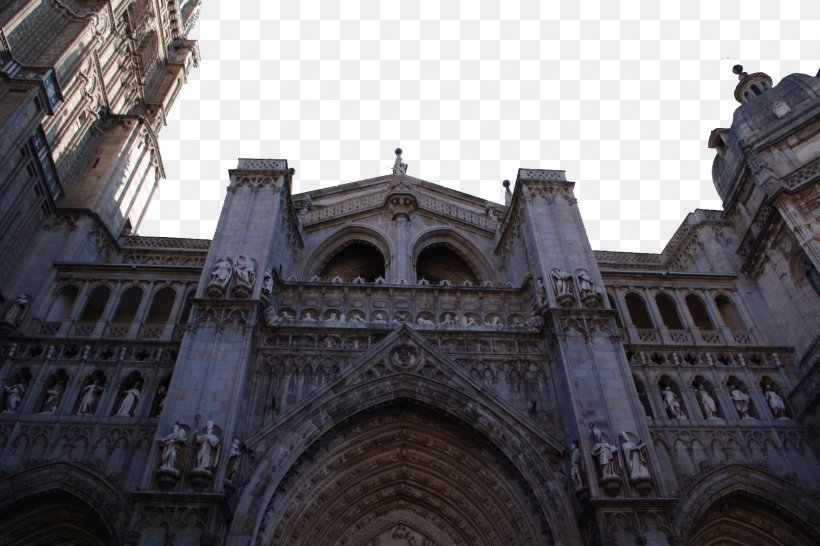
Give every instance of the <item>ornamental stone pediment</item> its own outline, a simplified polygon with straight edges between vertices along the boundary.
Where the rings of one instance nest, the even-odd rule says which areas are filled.
[[[500,446],[515,453],[524,450],[526,444],[541,444],[556,456],[565,450],[561,443],[541,429],[525,415],[515,409],[476,379],[414,329],[402,324],[358,358],[332,383],[319,390],[249,439],[247,444],[259,453],[275,445],[288,445],[290,450],[301,451],[300,443],[306,445],[341,421],[360,411],[401,400],[416,401],[447,413],[466,422]]]

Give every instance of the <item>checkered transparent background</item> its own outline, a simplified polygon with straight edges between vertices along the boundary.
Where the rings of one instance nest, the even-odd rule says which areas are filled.
[[[495,201],[503,201],[502,179],[514,180],[519,167],[565,169],[575,188],[592,248],[658,253],[688,212],[698,208],[721,208],[710,177],[713,152],[705,146],[711,128],[729,126],[735,108],[733,64],[742,63],[748,72],[765,71],[776,81],[793,72],[815,74],[820,66],[820,3],[816,0],[557,1],[321,0],[244,0],[237,2],[203,0],[200,22],[191,37],[200,39],[202,62],[180,94],[160,141],[167,176],[147,213],[140,234],[208,238],[213,235],[227,184],[227,172],[240,157],[286,158],[296,170],[295,191],[304,191],[387,174],[397,146],[402,148],[411,175]]]

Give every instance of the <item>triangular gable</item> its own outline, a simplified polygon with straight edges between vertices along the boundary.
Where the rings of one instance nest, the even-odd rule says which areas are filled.
[[[292,422],[307,421],[318,425],[311,427],[315,433],[323,434],[322,423],[333,421],[339,422],[362,410],[385,402],[404,398],[418,400],[444,411],[474,426],[495,441],[516,449],[517,438],[535,440],[552,448],[553,454],[561,454],[564,449],[562,445],[494,392],[475,379],[453,360],[416,331],[403,324],[356,359],[335,381],[317,391],[246,441],[252,447],[260,446],[278,430]],[[454,407],[451,401],[437,398],[436,394],[470,402]]]

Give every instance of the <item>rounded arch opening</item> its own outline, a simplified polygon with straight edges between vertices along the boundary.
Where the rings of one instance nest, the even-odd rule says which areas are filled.
[[[725,325],[732,330],[745,330],[745,326],[733,302],[725,296],[717,296],[715,299],[715,303]]]
[[[689,313],[697,328],[708,331],[715,330],[715,327],[707,311],[705,304],[701,298],[693,294],[690,294],[686,296],[685,300]]]
[[[346,282],[351,282],[355,279],[360,278],[369,283],[374,283],[378,277],[385,278],[385,258],[381,250],[373,244],[359,239],[353,239],[339,246],[322,266],[318,274],[324,281],[330,281],[335,278],[339,278]]]
[[[111,323],[129,323],[133,321],[139,308],[142,298],[143,293],[141,288],[134,286],[125,290],[119,300],[117,309],[112,319]]]
[[[468,283],[475,286],[479,284],[480,280],[472,265],[451,244],[444,242],[438,242],[425,247],[419,254],[416,260],[416,278],[419,282],[423,279],[432,284],[439,284],[446,281],[455,286],[464,285]]]
[[[53,301],[46,318],[47,322],[58,322],[68,318],[78,294],[78,288],[74,285],[69,285],[60,289]]]
[[[91,323],[100,320],[107,304],[111,291],[109,286],[98,286],[92,290],[88,297],[85,307],[79,319],[80,323]]]
[[[625,301],[630,320],[637,329],[654,329],[655,327],[650,315],[644,299],[639,295],[633,292],[625,295]]]
[[[672,298],[666,294],[658,294],[655,299],[662,321],[667,328],[673,330],[682,330],[684,327],[679,315],[676,304]]]
[[[171,287],[165,287],[156,292],[152,300],[151,306],[145,320],[146,324],[163,324],[169,321],[171,312],[173,307],[176,296],[176,292]]]

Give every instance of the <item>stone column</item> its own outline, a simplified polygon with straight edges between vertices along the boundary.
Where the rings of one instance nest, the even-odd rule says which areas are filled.
[[[520,169],[510,211],[513,220],[521,222],[523,243],[529,251],[533,278],[543,278],[549,292],[548,305],[540,309],[547,324],[547,337],[554,337],[557,354],[557,394],[563,409],[563,424],[567,438],[578,438],[585,457],[590,497],[602,499],[608,496],[639,496],[638,487],[620,470],[616,479],[604,479],[591,451],[595,443],[591,434],[591,425],[596,425],[609,444],[620,446],[619,431],[628,431],[648,444],[655,490],[664,492],[664,486],[659,483],[656,462],[643,409],[634,386],[623,346],[619,340],[613,311],[604,307],[605,290],[594,254],[589,244],[572,190],[574,184],[565,180],[564,172]],[[555,280],[563,275],[564,283]]]
[[[160,488],[156,478],[160,455],[159,440],[168,434],[176,422],[187,428],[188,455],[179,462],[179,476],[163,483],[163,489],[175,492],[197,491],[208,492],[221,491],[228,450],[223,448],[234,436],[251,374],[253,333],[262,317],[258,312],[265,268],[275,267],[292,259],[291,237],[298,226],[289,224],[295,216],[290,203],[290,173],[285,160],[240,159],[238,168],[230,171],[230,182],[214,239],[211,244],[193,304],[192,321],[181,342],[180,351],[157,430],[154,447],[143,478],[143,490],[156,490]],[[196,442],[196,434],[205,434],[208,421],[214,422],[212,432],[220,441],[219,460],[214,460],[211,468],[195,467],[196,459],[189,450],[197,451],[202,444]],[[215,265],[227,259],[230,263],[221,290],[212,290]]]

